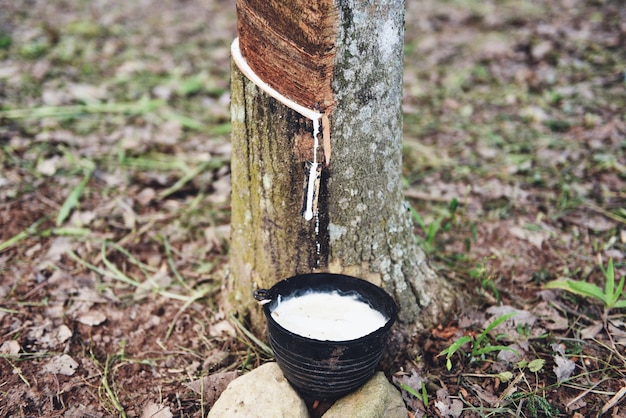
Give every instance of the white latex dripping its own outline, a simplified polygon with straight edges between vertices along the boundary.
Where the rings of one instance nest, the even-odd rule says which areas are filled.
[[[326,160],[326,165],[328,165],[330,158],[330,130],[328,126],[322,126],[322,124],[328,125],[329,124],[327,115],[301,105],[283,95],[260,78],[250,67],[241,53],[239,46],[239,41],[237,37],[233,42],[231,48],[231,53],[234,61],[242,73],[263,91],[285,105],[305,117],[311,120],[313,125],[313,162],[307,162],[307,169],[308,169],[305,192],[305,205],[302,214],[303,218],[308,221],[316,218],[316,235],[319,229],[317,213],[317,203],[320,173],[322,166],[318,161],[319,141],[319,134],[323,128],[324,144],[324,153]]]
[[[314,200],[318,192],[316,186],[316,182],[319,176],[318,169],[319,164],[317,160],[317,154],[319,146],[319,141],[318,139],[321,115],[319,119],[313,119],[313,136],[314,140],[313,155],[313,162],[310,164],[309,169],[307,185],[306,199],[305,210],[303,214],[304,219],[308,221],[314,218]]]

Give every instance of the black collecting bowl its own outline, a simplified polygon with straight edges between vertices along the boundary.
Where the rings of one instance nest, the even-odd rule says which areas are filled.
[[[359,388],[374,374],[383,354],[390,330],[397,317],[397,307],[394,301],[383,289],[364,280],[344,275],[324,273],[315,273],[295,276],[281,281],[268,290],[262,289],[255,292],[255,298],[263,303],[263,310],[268,323],[269,340],[278,364],[289,382],[306,400],[335,400]],[[384,326],[365,336],[355,339],[343,341],[324,341],[300,336],[284,328],[275,321],[271,314],[278,304],[279,295],[282,300],[312,292],[334,292],[352,294],[356,293],[359,299],[365,302],[388,318]]]

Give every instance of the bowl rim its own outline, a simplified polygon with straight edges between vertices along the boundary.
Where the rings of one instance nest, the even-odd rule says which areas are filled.
[[[358,344],[379,335],[385,335],[395,322],[398,316],[398,308],[396,302],[383,288],[363,279],[348,275],[333,273],[310,273],[295,275],[277,282],[269,289],[259,289],[255,294],[255,298],[258,291],[262,296],[261,302],[263,310],[269,325],[274,327],[285,333],[292,338],[310,344],[312,343],[342,345],[347,345]],[[285,328],[276,321],[271,314],[271,309],[272,303],[275,297],[282,294],[274,295],[280,288],[288,285],[292,282],[307,280],[313,280],[317,278],[329,279],[329,281],[336,280],[351,282],[367,287],[373,291],[379,293],[381,297],[386,298],[388,303],[384,303],[391,307],[391,312],[382,312],[378,309],[370,305],[374,309],[389,317],[385,324],[375,330],[356,339],[340,340],[322,340],[303,336]],[[355,292],[365,299],[361,293],[356,289],[352,289],[348,292]],[[341,292],[347,292],[340,289],[334,289]]]

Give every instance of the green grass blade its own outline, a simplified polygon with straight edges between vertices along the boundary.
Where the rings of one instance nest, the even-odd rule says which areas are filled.
[[[247,329],[245,327],[232,313],[229,317],[230,319],[242,333],[252,341],[268,355],[272,357],[274,356],[273,350],[267,345],[261,341],[251,332]]]
[[[208,132],[209,135],[216,135],[214,136],[222,135],[226,135],[231,133],[232,129],[231,123],[230,122],[227,122],[211,127]]]
[[[458,209],[459,204],[457,198],[453,198],[450,202],[448,208],[450,212],[451,216],[455,214],[457,209]]]
[[[588,296],[593,297],[601,301],[606,302],[606,294],[599,287],[594,284],[581,281],[569,281],[570,288],[575,291],[576,291],[580,294],[584,294]]]
[[[191,170],[185,163],[183,160],[174,156],[167,155],[160,153],[151,153],[141,157],[130,157],[123,155],[119,159],[121,166],[141,170],[154,170],[159,171],[180,170],[186,173],[190,172]]]
[[[618,285],[615,292],[614,297],[611,304],[613,307],[617,303],[621,297],[624,291],[624,287],[626,276],[622,276]]]
[[[162,241],[163,241],[166,253],[168,265],[169,265],[170,269],[181,286],[182,286],[188,290],[191,290],[191,288],[186,282],[176,267],[172,255],[172,250],[168,240],[166,237],[162,237]]]
[[[431,247],[432,247],[434,243],[437,234],[440,228],[443,218],[439,217],[429,225],[427,234],[426,238],[426,242],[430,248]]]
[[[92,232],[89,228],[75,227],[55,227],[57,228],[47,229],[38,234],[39,236],[44,237],[48,237],[52,235],[57,236],[86,236]]]
[[[476,344],[473,346],[477,349],[479,348],[482,342],[486,337],[490,331],[497,327],[498,325],[512,317],[518,314],[516,312],[511,312],[501,316],[497,318],[486,327],[476,338]],[[478,355],[473,350],[472,354],[474,357]]]
[[[102,276],[110,276],[110,274],[104,270],[98,267],[79,257],[75,252],[71,250],[66,250],[66,254],[75,261],[87,268],[101,275]]]
[[[142,272],[145,276],[149,276],[150,273],[155,273],[159,269],[152,266],[146,264],[140,261],[135,257],[127,250],[118,244],[114,242],[108,242],[108,245],[113,249],[123,254],[128,260],[130,262],[138,267]]]
[[[103,264],[108,268],[110,272],[109,276],[117,280],[137,288],[141,286],[141,283],[128,277],[122,272],[112,263],[108,259],[106,255],[106,242],[103,242],[101,249],[101,257]]]
[[[174,112],[165,112],[164,117],[169,120],[178,122],[182,126],[189,129],[200,131],[206,128],[205,124],[194,119]]]
[[[15,245],[21,241],[31,236],[36,234],[38,228],[42,223],[48,219],[48,217],[43,217],[36,221],[24,230],[5,241],[0,243],[0,253],[9,248]]]
[[[201,173],[214,165],[215,161],[210,160],[204,162],[189,172],[184,176],[180,179],[173,185],[167,189],[161,192],[158,196],[159,199],[164,199],[174,193],[180,190],[182,187]]]
[[[598,286],[583,281],[563,280],[556,280],[548,282],[544,286],[545,289],[562,289],[581,296],[588,297],[592,297],[604,302],[605,300],[605,294]]]
[[[422,402],[423,402],[425,407],[428,408],[428,402],[429,404],[427,389],[426,390],[426,385],[423,381],[421,386],[422,398]]]
[[[101,252],[101,258],[103,263],[109,271],[104,273],[108,276],[114,279],[132,286],[136,288],[141,288],[142,283],[128,276],[121,271],[111,262],[107,259],[106,250],[107,242],[103,242]],[[163,297],[164,297],[176,300],[187,301],[189,297],[168,291],[163,289],[149,277],[147,278],[153,286],[149,289],[152,291]],[[109,243],[112,246],[117,246],[117,244]],[[128,254],[130,253],[126,252],[124,253]]]
[[[477,350],[474,350],[472,354],[474,357],[489,353],[496,351],[508,351],[512,352],[521,357],[520,353],[516,350],[507,346],[497,345],[488,345],[484,347]]]
[[[110,373],[110,367],[114,359],[109,355],[107,355],[103,372],[101,378],[101,383],[108,398],[120,415],[120,417],[126,418],[127,416],[123,406],[119,400],[117,393],[114,391],[109,383]]]
[[[63,204],[57,216],[56,221],[56,225],[57,227],[62,225],[68,217],[73,209],[78,205],[81,196],[85,187],[90,179],[93,172],[93,168],[85,170],[85,174],[83,179],[80,182],[70,193]]]
[[[456,340],[447,348],[442,351],[439,355],[442,355],[447,354],[447,358],[451,357],[454,353],[460,349],[460,347],[474,339],[470,336],[462,336]]]
[[[486,327],[482,334],[486,334],[492,330],[500,324],[508,319],[517,315],[517,312],[512,312],[505,314],[497,318],[491,323]]]
[[[424,221],[420,214],[412,207],[410,207],[410,209],[413,219],[418,226],[422,229],[422,231],[426,232],[426,229]]]
[[[459,350],[463,345],[472,341],[473,337],[465,335],[459,338],[455,341],[447,348],[440,352],[439,356],[446,355],[446,366],[449,371],[452,367],[451,358],[455,352]]]
[[[165,104],[165,100],[143,98],[135,102],[119,103],[91,103],[83,105],[53,106],[45,106],[29,108],[24,108],[0,111],[0,118],[13,119],[20,119],[25,118],[32,119],[55,118],[71,118],[86,114],[122,114],[137,115],[146,114],[154,111]]]
[[[400,386],[401,388],[416,398],[421,399],[422,397],[416,390],[409,386],[401,383]]]
[[[207,296],[217,289],[217,285],[213,286],[206,286],[200,289],[195,290],[187,299],[183,305],[178,311],[172,320],[167,330],[165,339],[169,339],[181,314],[185,311],[195,302]]]
[[[615,281],[613,263],[612,259],[609,259],[608,265],[605,274],[606,279],[605,288],[605,294],[608,300],[606,301],[607,305],[611,304],[614,295],[615,285]]]

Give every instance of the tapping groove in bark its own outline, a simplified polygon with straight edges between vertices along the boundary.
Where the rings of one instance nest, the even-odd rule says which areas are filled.
[[[306,178],[303,164],[313,159],[312,123],[260,89],[232,65],[232,122],[233,129],[231,270],[228,284],[233,308],[243,316],[250,314],[252,327],[258,330],[265,323],[250,294],[257,287],[270,287],[278,280],[297,274],[315,271],[330,271],[363,278],[381,286],[393,296],[400,308],[400,321],[414,329],[424,329],[436,324],[453,305],[453,294],[444,280],[432,270],[414,238],[412,220],[401,190],[402,88],[404,0],[342,0],[318,2],[318,10],[306,0],[261,1],[238,0],[240,40],[246,60],[261,79],[285,96],[297,101],[294,85],[306,84],[299,103],[304,106],[332,103],[332,112],[328,112],[332,158],[321,174],[318,217],[308,223],[301,215]],[[307,68],[297,66],[274,71],[286,60],[275,55],[291,56],[294,50],[314,60]],[[296,12],[306,10],[302,23]],[[270,28],[259,28],[262,21],[270,24]],[[315,33],[319,34],[320,43],[313,43]],[[302,76],[302,71],[311,71],[308,78]],[[332,53],[332,65],[326,61]]]
[[[237,0],[238,30],[242,54],[252,69],[268,84],[285,96],[308,108],[325,111],[333,105],[332,90],[330,82],[335,53],[337,10],[332,0],[302,1],[267,0]]]

